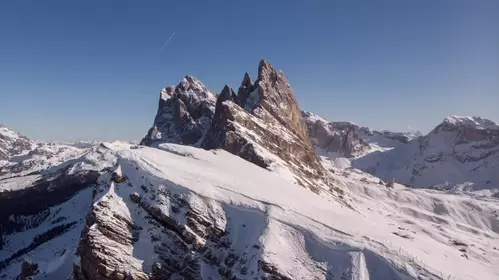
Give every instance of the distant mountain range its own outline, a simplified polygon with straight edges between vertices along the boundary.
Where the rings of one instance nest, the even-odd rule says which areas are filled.
[[[484,189],[497,188],[499,184],[499,126],[490,120],[478,117],[467,117],[451,116],[447,118],[427,135],[420,135],[401,133],[370,131],[370,129],[346,122],[329,122],[311,113],[304,112],[303,115],[309,125],[310,134],[314,142],[324,157],[329,159],[333,162],[338,158],[346,158],[351,162],[351,166],[363,170],[386,180],[394,178],[399,182],[414,187],[435,188],[451,188],[457,185],[465,185],[469,189]]]

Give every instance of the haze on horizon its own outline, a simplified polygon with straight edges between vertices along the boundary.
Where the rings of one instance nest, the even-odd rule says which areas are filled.
[[[375,3],[362,1],[255,1],[251,3],[236,1],[191,1],[187,3],[158,1],[99,1],[71,2],[59,0],[49,1],[5,1],[0,13],[0,122],[34,139],[49,140],[90,139],[107,140],[113,139],[138,140],[144,136],[154,120],[161,88],[177,84],[181,77],[188,74],[195,76],[218,94],[226,83],[237,91],[245,71],[255,79],[259,60],[263,58],[284,71],[303,109],[316,113],[330,120],[346,120],[375,129],[406,131],[408,127],[426,133],[449,115],[481,116],[499,123],[499,2],[486,0],[468,1],[463,0],[413,1],[382,0]]]

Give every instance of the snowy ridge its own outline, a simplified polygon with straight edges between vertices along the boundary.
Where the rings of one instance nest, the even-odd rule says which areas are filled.
[[[484,118],[479,117],[459,116],[450,116],[444,119],[444,123],[449,123],[453,125],[460,126],[465,125],[469,126],[473,126],[480,129],[499,129],[499,126],[492,121]]]
[[[319,196],[297,185],[291,184],[274,173],[260,168],[224,151],[213,152],[165,143],[160,150],[143,147],[137,149],[114,146],[119,159],[116,172],[127,178],[126,182],[99,187],[103,190],[94,204],[97,226],[90,225],[87,233],[89,247],[80,253],[92,253],[92,260],[81,258],[81,268],[92,272],[93,258],[107,261],[107,269],[146,279],[156,274],[187,279],[217,279],[234,277],[242,279],[276,276],[292,279],[325,279],[345,277],[349,279],[473,279],[493,279],[499,275],[498,267],[494,265],[499,259],[498,238],[497,202],[428,191],[411,190],[397,184],[393,191],[377,185],[377,180],[362,172],[345,174],[337,179],[356,199],[350,209],[329,196]],[[129,235],[125,232],[119,234],[131,242],[124,246],[98,229],[102,223],[123,223],[131,225]],[[181,270],[171,270],[170,264],[184,258],[190,251],[194,254]],[[161,231],[161,225],[147,220],[169,222],[169,231]],[[98,252],[90,248],[100,246],[108,249]],[[168,245],[170,253],[165,255],[163,247]],[[186,251],[184,241],[191,249]]]

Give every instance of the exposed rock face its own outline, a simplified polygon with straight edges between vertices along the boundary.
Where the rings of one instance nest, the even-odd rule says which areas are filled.
[[[271,64],[264,60],[259,63],[258,75],[258,79],[255,83],[249,96],[245,103],[239,105],[251,113],[258,107],[265,109],[271,115],[283,126],[289,130],[306,144],[310,144],[307,127],[301,116],[301,111],[289,83],[285,77],[283,72],[278,72],[273,68]],[[244,86],[246,75],[242,85]]]
[[[369,145],[359,134],[364,134],[368,132],[368,130],[351,123],[345,122],[327,122],[320,118],[315,118],[310,112],[303,112],[303,117],[306,121],[308,125],[310,136],[313,140],[318,148],[328,152],[332,152],[344,157],[353,157],[362,153],[369,149]]]
[[[12,156],[18,155],[24,152],[31,150],[34,145],[34,143],[24,136],[15,131],[4,126],[0,124],[0,160],[8,160]]]
[[[254,83],[246,72],[236,97],[227,86],[218,99],[214,118],[202,145],[206,149],[213,149],[222,148],[247,160],[261,167],[270,168],[275,156],[285,165],[289,166],[296,174],[295,179],[299,183],[316,191],[319,184],[327,185],[327,180],[321,166],[318,162],[317,156],[308,135],[307,127],[301,116],[301,112],[297,101],[287,80],[282,72],[277,72],[267,61],[263,60],[259,63],[258,78]]]
[[[210,91],[198,80],[191,76],[185,76],[176,87],[170,87],[166,88],[161,91],[158,110],[153,125],[146,136],[141,142],[141,144],[150,146],[159,143],[175,143],[189,145],[199,145],[210,124],[215,112],[216,95]]]
[[[417,138],[410,141],[406,145],[402,145],[388,151],[370,154],[353,162],[353,166],[360,168],[385,179],[395,177],[398,182],[416,187],[452,187],[458,184],[471,183],[474,189],[495,188],[499,186],[499,126],[489,120],[476,117],[461,117],[453,116],[447,118],[426,136]]]

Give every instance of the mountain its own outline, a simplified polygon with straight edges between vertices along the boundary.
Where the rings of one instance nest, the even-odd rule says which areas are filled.
[[[27,138],[16,131],[8,128],[0,124],[0,162],[4,160],[8,160],[12,156],[20,155],[25,152],[30,150],[34,144],[34,143]]]
[[[478,117],[466,117],[450,116],[425,136],[414,139],[405,145],[398,146],[388,151],[373,153],[352,162],[352,166],[362,169],[385,179],[395,177],[397,181],[415,187],[441,187],[448,188],[463,184],[472,189],[486,189],[499,188],[499,126],[490,120]]]
[[[185,76],[177,86],[162,90],[157,113],[153,125],[139,145],[120,141],[105,143],[51,143],[39,142],[17,155],[7,157],[0,176],[0,279],[148,280],[171,279],[198,280],[231,279],[263,279],[272,280],[307,279],[397,280],[416,279],[497,279],[499,275],[499,205],[491,190],[474,191],[413,189],[397,183],[388,187],[376,177],[359,169],[342,166],[341,162],[353,165],[370,156],[408,147],[428,136],[412,139],[412,135],[372,131],[347,122],[330,122],[310,113],[302,112],[285,75],[262,59],[255,81],[246,72],[237,93],[227,85],[217,96],[193,76]],[[469,130],[457,133],[459,141],[485,141],[486,132]],[[490,123],[482,121],[484,130],[494,130]],[[450,128],[441,128],[438,133],[449,133]]]
[[[382,151],[387,149],[391,149],[402,144],[406,144],[411,140],[418,137],[416,133],[404,133],[384,131],[377,131],[364,127],[359,126],[353,123],[344,121],[340,122],[331,122],[313,113],[309,112],[303,111],[302,116],[307,124],[309,133],[314,145],[321,155],[334,158],[341,157],[353,159],[364,156],[375,151]]]
[[[246,72],[237,94],[226,85],[217,98],[198,80],[192,77],[196,90],[185,91],[191,87],[180,86],[186,82],[185,77],[175,90],[165,91],[161,94],[158,112],[153,127],[142,141],[142,144],[152,146],[159,142],[190,144],[207,149],[222,149],[239,156],[259,166],[270,170],[286,172],[290,181],[318,192],[338,191],[330,182],[331,178],[321,165],[314,148],[309,138],[306,124],[301,116],[301,111],[288,81],[283,73],[275,70],[268,61],[261,60],[258,69],[258,77],[254,82]],[[186,94],[192,98],[181,102],[176,101]],[[173,92],[173,95],[167,95],[166,102],[164,92]],[[186,112],[184,114],[171,112]],[[188,141],[183,135],[188,135]]]

